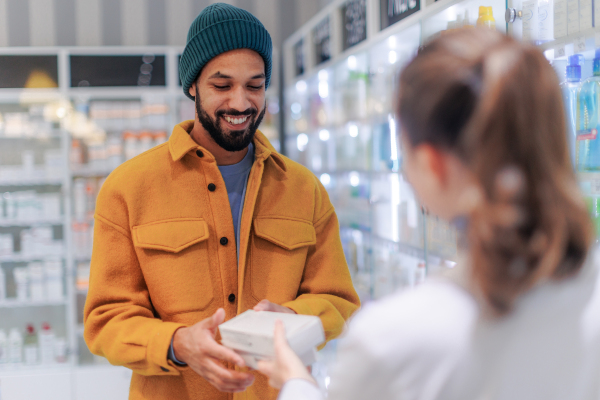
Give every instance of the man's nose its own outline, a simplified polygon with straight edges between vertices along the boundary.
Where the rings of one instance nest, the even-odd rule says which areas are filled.
[[[228,105],[230,109],[233,109],[242,112],[247,110],[252,107],[252,103],[248,99],[247,94],[243,87],[239,87],[232,91],[230,100]]]

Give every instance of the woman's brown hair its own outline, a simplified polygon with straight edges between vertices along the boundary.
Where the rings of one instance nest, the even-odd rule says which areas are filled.
[[[456,31],[436,39],[425,46],[400,75],[398,114],[405,135],[413,147],[425,143],[457,155],[476,176],[483,189],[483,196],[470,217],[467,233],[474,282],[495,311],[501,314],[509,311],[517,297],[541,280],[562,278],[576,273],[582,267],[593,238],[593,229],[576,181],[569,157],[563,104],[557,76],[540,50],[531,45],[521,43],[495,31],[471,29]]]

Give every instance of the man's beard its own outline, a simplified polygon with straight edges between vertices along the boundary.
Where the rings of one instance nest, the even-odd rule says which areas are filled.
[[[196,86],[196,93],[195,102],[198,118],[203,127],[220,147],[228,151],[233,152],[241,151],[248,147],[252,141],[257,130],[265,114],[266,108],[266,103],[259,115],[257,108],[250,108],[242,112],[235,110],[218,110],[215,114],[215,119],[211,118],[206,111],[202,107],[198,89]],[[221,128],[220,119],[223,115],[236,116],[247,116],[252,121],[247,128],[243,130],[232,130],[227,133]]]

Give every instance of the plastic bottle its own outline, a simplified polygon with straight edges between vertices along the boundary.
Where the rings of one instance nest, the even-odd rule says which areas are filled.
[[[55,347],[55,335],[49,323],[45,322],[42,325],[42,329],[39,335],[39,341],[40,359],[43,364],[51,364],[55,362],[54,345]]]
[[[5,332],[5,331],[0,329],[0,364],[3,364],[8,363],[8,338]]]
[[[595,57],[593,63],[593,76],[587,79],[582,83],[578,92],[576,122],[577,138],[576,148],[578,169],[582,171],[596,171],[600,170],[600,140],[598,133],[600,118],[600,48],[595,51]]]
[[[568,65],[566,69],[566,80],[561,84],[561,88],[565,107],[567,126],[568,142],[571,154],[571,158],[574,165],[576,165],[576,156],[575,152],[576,136],[577,99],[579,88],[581,84],[581,67],[584,62],[584,57],[580,54],[576,54],[568,58]]]
[[[11,363],[22,363],[23,342],[23,338],[18,329],[13,327],[10,331],[8,339],[8,361]]]
[[[34,328],[32,324],[28,324],[25,337],[23,343],[23,350],[24,354],[25,364],[30,365],[37,364],[38,360],[38,338]]]
[[[483,27],[493,29],[497,26],[495,20],[493,16],[492,7],[488,6],[479,6],[479,18],[477,19],[476,26],[479,27]]]

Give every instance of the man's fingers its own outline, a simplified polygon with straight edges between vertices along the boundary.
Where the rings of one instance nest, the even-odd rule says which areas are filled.
[[[226,361],[234,364],[240,367],[245,367],[245,363],[241,356],[240,356],[232,350],[219,344],[215,342],[211,342],[213,343],[207,344],[206,351],[206,355],[216,359]]]
[[[214,360],[207,360],[207,366],[212,376],[223,383],[229,385],[249,386],[253,382],[254,378],[253,374],[248,373],[244,373],[237,371],[227,369],[220,365],[218,361]]]

